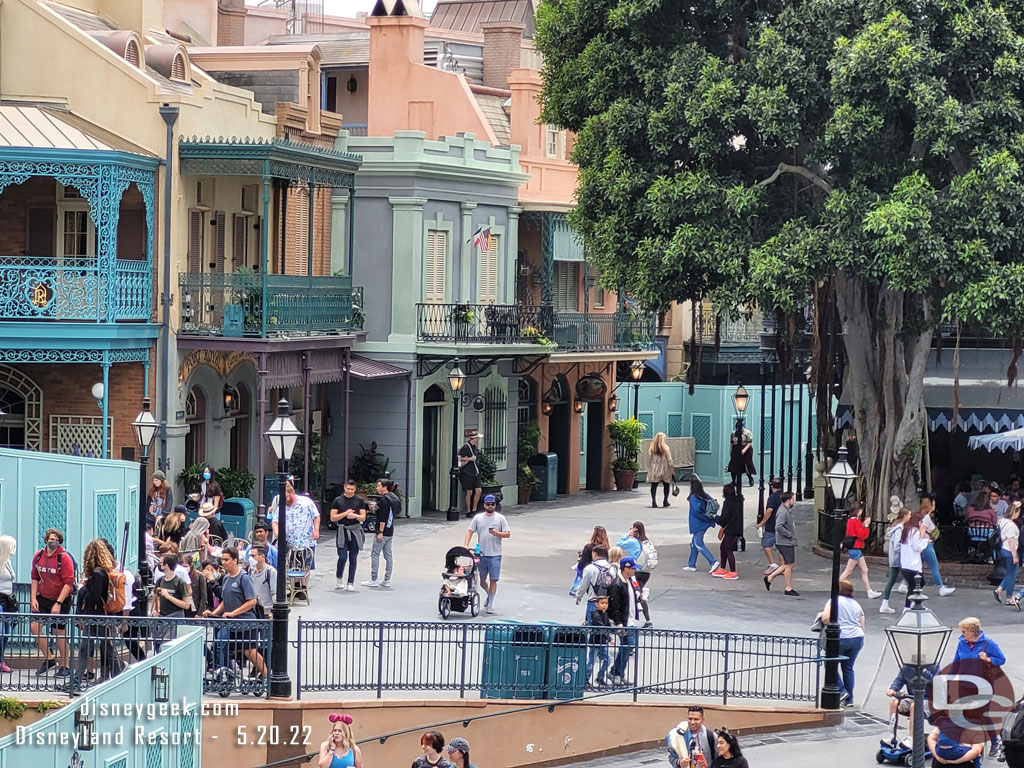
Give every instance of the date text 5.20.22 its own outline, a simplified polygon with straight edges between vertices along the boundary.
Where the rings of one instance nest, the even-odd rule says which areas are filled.
[[[260,725],[249,727],[240,724],[236,730],[236,741],[238,745],[270,746],[289,745],[300,745],[307,746],[311,744],[312,730],[311,726],[294,726],[281,727],[274,725]]]

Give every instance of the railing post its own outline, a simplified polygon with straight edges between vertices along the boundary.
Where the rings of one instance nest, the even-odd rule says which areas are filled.
[[[383,685],[382,681],[383,671],[383,656],[384,634],[384,622],[380,622],[378,630],[378,638],[377,679],[376,694],[378,699],[382,697],[382,689]]]
[[[725,634],[723,670],[723,694],[723,705],[726,705],[728,700],[729,666],[729,651],[730,647],[729,642],[730,638],[730,634]]]
[[[641,633],[639,629],[634,629],[635,634],[634,639],[633,668],[633,684],[632,699],[635,704],[638,700],[639,680],[638,674],[639,668],[640,643]],[[627,627],[627,633],[630,631]]]
[[[460,698],[465,698],[465,686],[468,646],[468,625],[462,624],[462,649],[461,658],[460,681]]]
[[[296,640],[296,696],[296,700],[301,700],[302,682],[302,642],[303,622],[300,615],[297,621]]]

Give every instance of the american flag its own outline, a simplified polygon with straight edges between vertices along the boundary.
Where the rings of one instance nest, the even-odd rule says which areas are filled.
[[[472,237],[472,246],[481,248],[481,251],[489,251],[491,246],[491,232],[489,226],[486,227],[481,225],[474,233]]]

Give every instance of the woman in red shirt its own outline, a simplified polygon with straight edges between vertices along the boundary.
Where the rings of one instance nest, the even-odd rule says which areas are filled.
[[[863,503],[859,501],[853,501],[846,524],[845,536],[851,546],[847,547],[849,558],[847,565],[840,577],[840,581],[846,580],[855,569],[859,569],[868,599],[874,599],[880,597],[882,593],[874,591],[870,584],[867,560],[862,556],[866,541],[870,535],[870,518],[865,519],[865,508]]]

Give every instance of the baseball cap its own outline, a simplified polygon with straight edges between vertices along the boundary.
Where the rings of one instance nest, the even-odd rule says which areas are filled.
[[[465,753],[469,753],[470,747],[469,742],[465,739],[461,737],[453,737],[445,748],[446,751],[453,752],[457,750]]]
[[[487,494],[483,499],[484,504],[491,503],[496,503],[497,501],[496,496],[492,494]]]
[[[620,568],[637,568],[637,564],[634,558],[630,557],[625,557],[620,560],[619,563]]]

